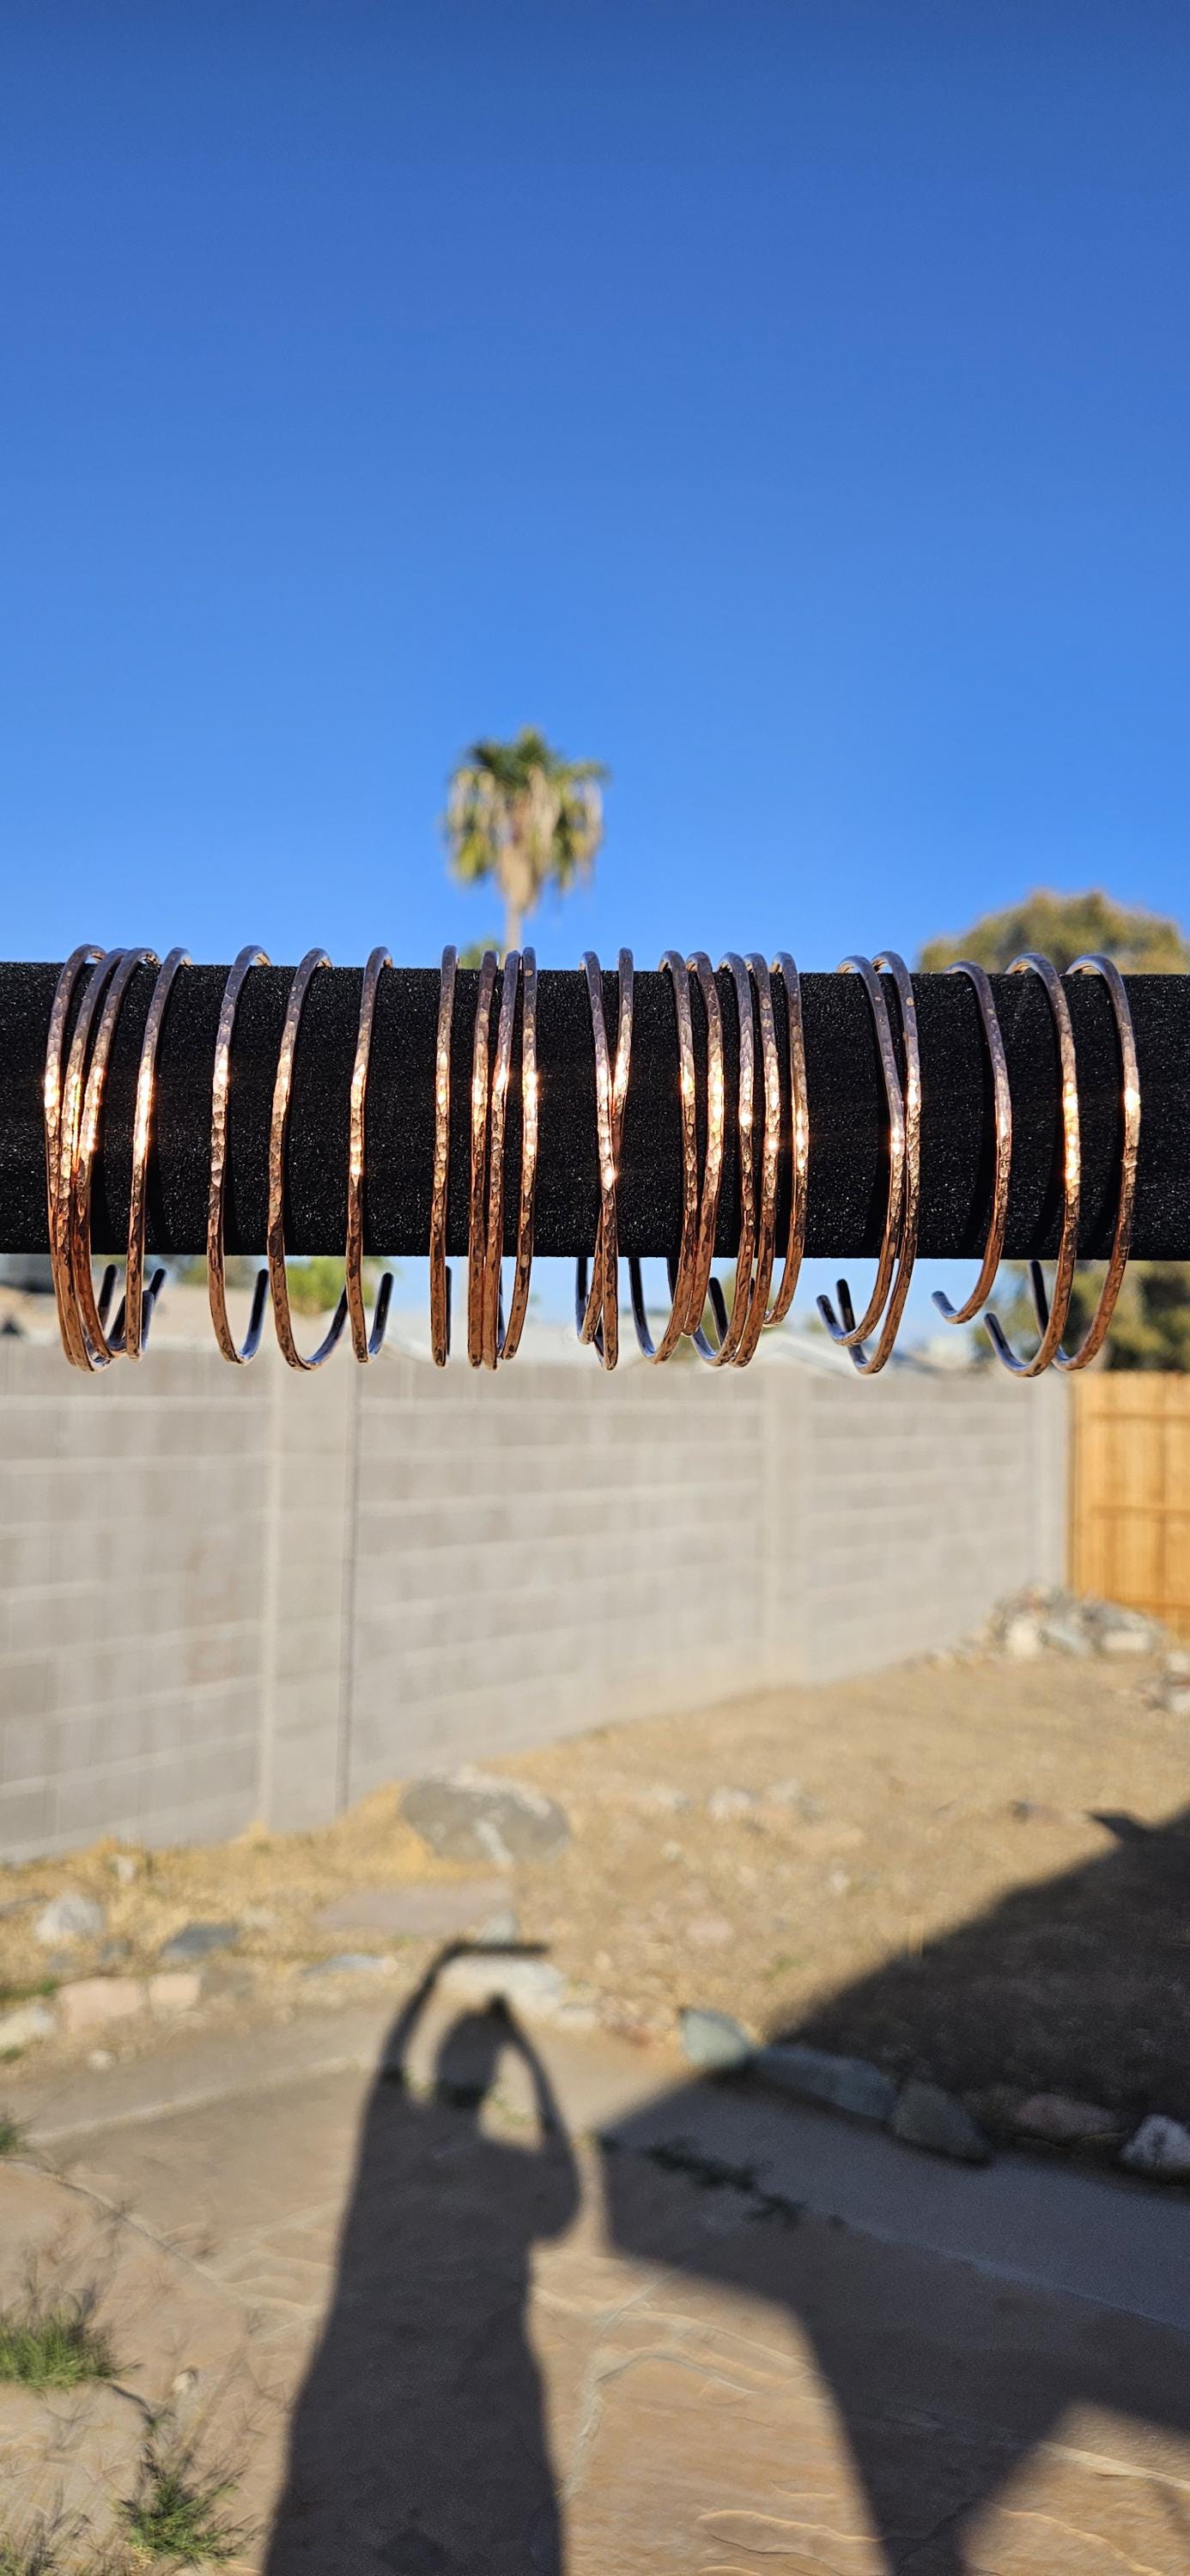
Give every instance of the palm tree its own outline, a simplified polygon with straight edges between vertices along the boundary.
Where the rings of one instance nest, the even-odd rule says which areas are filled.
[[[550,885],[562,890],[590,870],[603,835],[602,786],[609,773],[598,761],[567,762],[534,728],[524,728],[510,744],[484,738],[474,743],[451,775],[444,826],[452,872],[465,884],[494,879],[504,900],[504,953],[521,945],[524,922]]]

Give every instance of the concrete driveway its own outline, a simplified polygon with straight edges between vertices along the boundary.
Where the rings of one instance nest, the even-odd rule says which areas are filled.
[[[377,2008],[171,2043],[148,2061],[73,2076],[67,2093],[13,2069],[6,2090],[34,2151],[0,2165],[4,2295],[19,2298],[28,2275],[97,2291],[117,2357],[116,2384],[42,2396],[17,2388],[0,2394],[5,2529],[46,2511],[90,2525],[83,2568],[122,2525],[148,2437],[177,2442],[197,2476],[231,2481],[219,2510],[237,2527],[231,2566],[275,2576],[593,2576],[992,2575],[1183,2576],[1190,2563],[1190,2200],[1015,2158],[978,2171],[944,2165],[833,2116],[692,2080],[659,2054],[430,2002],[410,2030]]]

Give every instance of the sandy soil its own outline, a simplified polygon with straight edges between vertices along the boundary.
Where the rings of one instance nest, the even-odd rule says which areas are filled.
[[[502,1765],[562,1800],[574,1826],[573,1844],[553,1863],[514,1873],[509,1889],[523,1939],[542,1943],[601,2022],[646,2044],[672,2037],[678,2007],[701,2002],[732,2012],[757,2036],[794,2032],[874,2058],[894,2073],[925,2072],[973,2097],[994,2118],[998,2088],[1067,2090],[1131,2116],[1155,2107],[1190,2119],[1190,1728],[1151,1703],[1155,1666],[1071,1661],[1049,1654],[1022,1666],[989,1656],[902,1667],[864,1681],[780,1693],[578,1737]],[[237,1945],[205,1965],[199,2013],[216,2020],[327,2003],[328,1980],[302,1971],[343,1949],[389,1954],[403,1990],[437,1943],[319,1926],[319,1910],[354,1888],[440,1885],[492,1874],[438,1865],[400,1819],[394,1787],[320,1833],[140,1855],[132,1884],[117,1883],[112,1846],[0,1873],[0,1989],[8,1998],[86,1974],[143,1975],[173,1932],[192,1919],[236,1921]],[[68,1885],[98,1894],[108,1916],[102,1939],[48,1960],[32,1934],[38,1903]],[[153,2045],[154,2027],[144,2015],[74,2042],[126,2055]]]

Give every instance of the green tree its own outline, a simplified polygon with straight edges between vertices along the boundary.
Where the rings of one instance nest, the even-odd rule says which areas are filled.
[[[1190,968],[1190,947],[1175,921],[1118,905],[1100,890],[1068,897],[1037,889],[1015,908],[982,917],[962,938],[940,937],[922,947],[919,963],[923,971],[939,971],[964,956],[993,972],[1005,969],[1023,949],[1039,950],[1064,971],[1081,952],[1098,950],[1110,955],[1123,972],[1183,972]],[[1130,1262],[1115,1313],[1103,1363],[1113,1370],[1190,1371],[1190,1263]],[[1084,1334],[1098,1297],[1101,1272],[1097,1265],[1080,1265],[1074,1284],[1066,1342],[1072,1347]],[[1009,1330],[1026,1340],[1035,1327],[1025,1271],[1014,1266],[1015,1291],[1003,1317]]]
[[[579,876],[589,873],[603,835],[602,788],[608,773],[598,761],[566,761],[534,728],[525,728],[508,744],[485,738],[474,743],[452,774],[443,826],[452,872],[465,884],[494,880],[504,903],[504,953],[521,945],[525,921],[549,886],[563,891]]]
[[[1085,951],[1100,951],[1112,957],[1122,972],[1183,972],[1190,968],[1190,947],[1175,921],[1119,905],[1100,890],[1067,897],[1039,888],[1010,910],[981,917],[963,936],[944,935],[924,944],[918,960],[921,971],[937,972],[966,956],[992,972],[1006,970],[1015,955],[1028,948],[1043,953],[1063,972]]]

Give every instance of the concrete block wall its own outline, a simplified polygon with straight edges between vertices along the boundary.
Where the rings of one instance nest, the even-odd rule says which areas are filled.
[[[994,1596],[1031,1578],[1060,1578],[1065,1560],[1066,1388],[898,1371],[871,1385],[771,1359],[742,1375],[712,1376],[692,1364],[604,1373],[521,1361],[494,1380],[389,1354],[365,1373],[343,1359],[312,1378],[292,1375],[271,1355],[238,1372],[209,1350],[154,1345],[142,1367],[81,1379],[48,1346],[0,1339],[0,1854],[16,1858],[113,1833],[157,1843],[224,1837],[260,1816],[282,1831],[319,1824],[378,1782],[442,1761],[476,1760],[601,1722],[724,1698],[772,1683],[859,1671],[950,1642],[982,1617]]]

